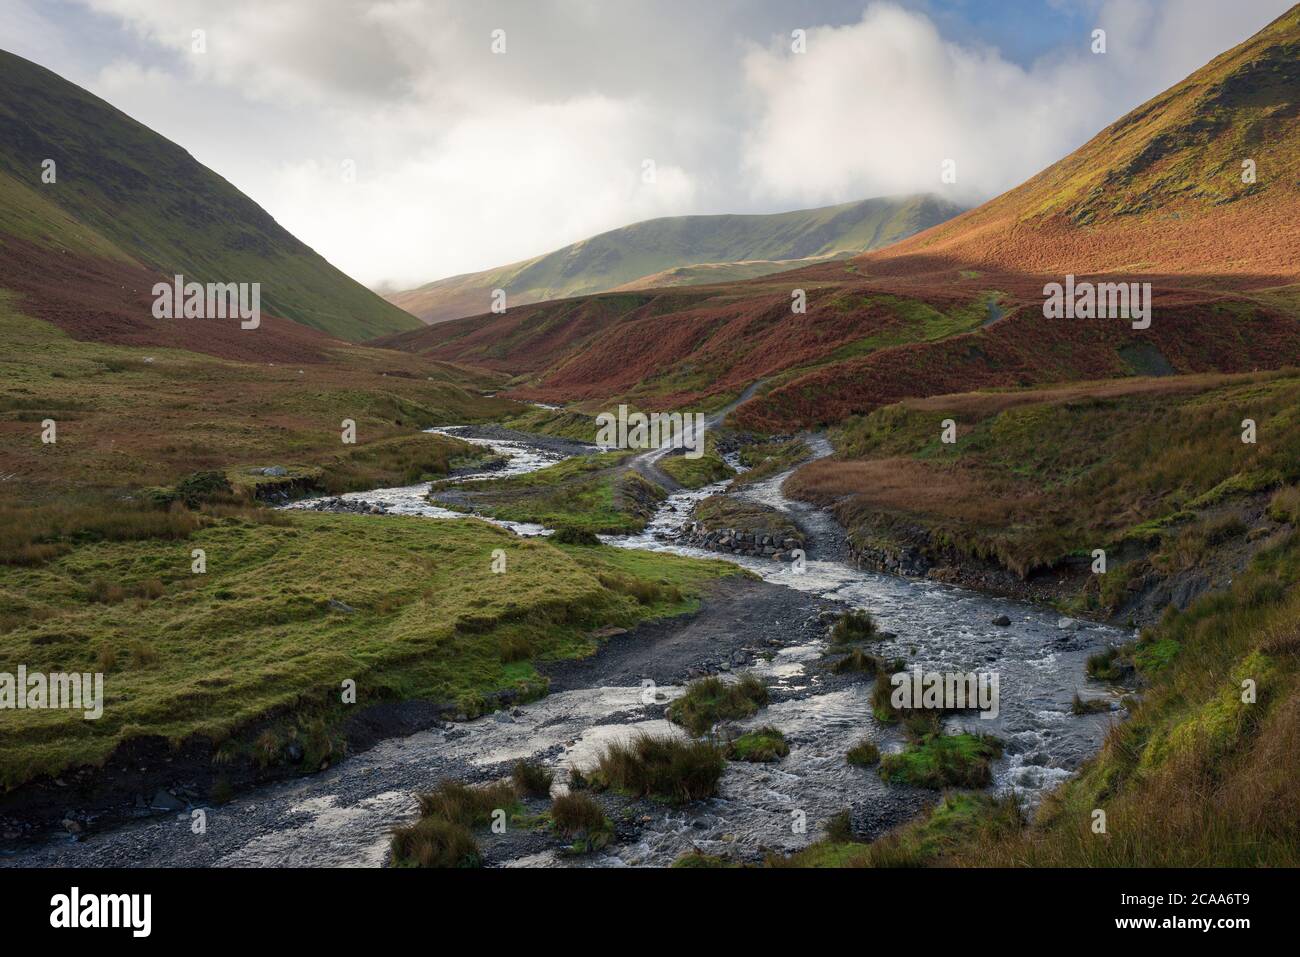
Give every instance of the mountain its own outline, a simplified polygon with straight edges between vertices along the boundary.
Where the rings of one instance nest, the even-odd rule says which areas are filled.
[[[31,311],[81,337],[202,348],[209,334],[224,342],[232,334],[215,326],[162,329],[149,313],[151,285],[160,278],[178,274],[200,282],[260,282],[262,310],[285,321],[272,323],[277,333],[308,343],[320,339],[309,330],[356,341],[417,326],[411,318],[339,271],[274,221],[266,211],[177,146],[76,85],[25,59],[0,50],[0,285],[28,298]],[[43,182],[44,162],[54,162],[55,182]]]
[[[932,194],[867,200],[822,208],[764,215],[714,215],[659,218],[616,229],[535,258],[495,269],[443,279],[388,297],[393,303],[431,324],[486,312],[494,289],[505,289],[510,306],[626,288],[736,281],[883,247],[957,215],[962,209]]]
[[[764,387],[732,416],[742,426],[781,431],[841,420],[908,397],[1122,376],[1277,368],[1300,361],[1300,199],[1295,158],[1300,155],[1300,6],[1107,128],[1070,156],[993,201],[883,250],[739,283],[614,293],[514,308],[503,315],[451,322],[390,338],[388,344],[440,359],[470,363],[516,376],[511,395],[551,402],[605,403],[617,398],[659,408],[718,406],[759,379]],[[1047,319],[1043,287],[1070,274],[1094,280],[1151,283],[1154,319],[1146,330],[1119,319]],[[807,294],[807,312],[793,313],[790,296],[798,288]],[[1254,159],[1255,182],[1243,182],[1243,162]]]
[[[1300,8],[1293,8],[1262,31],[1100,132],[1080,149],[1007,194],[863,262],[872,275],[942,272],[948,264],[1010,272],[1081,274],[1117,270],[1255,280],[1295,274],[1300,222],[1296,216],[1300,179],[1296,148],[1300,109]],[[1247,162],[1253,165],[1253,182],[1245,175]]]

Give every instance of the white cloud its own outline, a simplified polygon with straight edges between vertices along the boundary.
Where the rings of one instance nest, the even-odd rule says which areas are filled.
[[[857,24],[809,31],[806,54],[794,54],[786,43],[748,52],[744,62],[747,81],[758,104],[758,118],[742,157],[755,193],[800,203],[830,202],[849,197],[923,191],[940,191],[972,204],[1014,187],[1074,149],[1132,107],[1180,79],[1260,27],[1277,4],[1243,2],[1234,10],[1214,0],[1156,3],[1145,0],[1111,0],[1098,8],[1093,21],[1107,32],[1107,52],[1102,56],[1090,50],[1091,29],[1081,32],[1077,45],[1024,67],[1005,60],[997,50],[945,41],[929,18],[891,3],[873,3]],[[940,181],[944,160],[956,162],[956,185]]]
[[[939,162],[950,157],[959,165],[955,197],[973,202],[1016,184],[1077,146],[1103,126],[1284,11],[1285,0],[1051,0],[1109,29],[1110,54],[1089,56],[1086,41],[1025,65],[970,40],[954,16],[967,8],[934,0],[902,0],[902,6],[819,0],[793,9],[787,0],[661,0],[651,5],[597,0],[57,0],[57,18],[31,0],[10,0],[24,22],[39,21],[43,39],[15,44],[181,145],[260,203],[283,225],[362,283],[407,285],[529,257],[606,229],[657,215],[768,211],[939,187]],[[808,54],[789,54],[789,32],[795,26],[809,29]],[[508,54],[490,53],[490,33],[507,30]],[[357,182],[344,184],[338,172],[344,159],[356,162]],[[657,184],[641,183],[641,163],[656,160]],[[190,50],[195,29],[206,30],[207,53]],[[0,22],[2,42],[25,34]]]

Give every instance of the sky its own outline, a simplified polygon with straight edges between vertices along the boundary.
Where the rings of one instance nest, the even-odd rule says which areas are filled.
[[[1292,5],[1288,0],[538,0],[0,0],[0,47],[35,61],[87,89],[177,143],[267,209],[276,220],[351,276],[376,289],[404,289],[443,277],[519,261],[628,223],[659,216],[781,211],[905,193],[934,192],[971,206],[1015,186],[1076,148],[1114,120],[1260,29]],[[1094,52],[1096,30],[1105,30],[1105,52]]]

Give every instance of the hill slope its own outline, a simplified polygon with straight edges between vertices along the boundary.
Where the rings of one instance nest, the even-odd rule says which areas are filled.
[[[391,344],[444,359],[473,363],[519,376],[514,395],[545,400],[602,402],[621,397],[659,406],[718,405],[761,378],[767,390],[738,409],[734,419],[749,427],[779,430],[830,422],[911,396],[1141,374],[1248,371],[1294,364],[1300,359],[1300,200],[1296,167],[1300,151],[1300,12],[1298,8],[1108,128],[1079,150],[1008,194],[885,250],[742,283],[616,294],[517,308],[502,316],[448,323],[396,337]],[[1152,283],[1154,318],[1150,328],[1135,331],[1126,320],[1044,319],[1043,287],[1066,276]],[[801,288],[809,295],[806,315],[791,312],[791,291]],[[1255,159],[1257,182],[1242,183],[1242,161]]]
[[[484,312],[490,304],[493,289],[505,289],[511,306],[625,288],[732,281],[790,269],[815,261],[877,249],[957,215],[962,209],[936,196],[916,195],[863,201],[821,208],[766,215],[716,215],[658,218],[613,230],[539,257],[495,269],[443,279],[389,297],[392,302],[431,324]]]
[[[1017,188],[929,232],[863,261],[871,275],[934,272],[948,265],[1041,273],[1118,271],[1294,279],[1300,227],[1295,214],[1300,205],[1300,96],[1300,10],[1297,6],[1252,37],[1103,130],[1083,147]],[[1242,181],[1246,161],[1254,163],[1254,182]]]
[[[88,92],[25,59],[0,50],[0,276],[0,285],[40,299],[40,292],[67,285],[70,272],[89,272],[101,279],[104,290],[147,281],[146,292],[157,275],[181,274],[201,282],[261,282],[263,311],[333,335],[356,341],[413,327],[409,317],[339,271],[280,226],[262,208],[177,146]],[[42,183],[42,163],[49,158],[56,162],[56,182]],[[44,261],[53,271],[47,276],[27,272]],[[136,278],[127,283],[116,273],[124,270]],[[100,298],[102,308],[123,305]],[[126,310],[133,313],[138,305],[134,297]]]

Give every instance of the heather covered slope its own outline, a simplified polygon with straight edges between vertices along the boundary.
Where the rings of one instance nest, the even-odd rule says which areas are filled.
[[[1087,144],[1016,189],[945,224],[883,252],[863,257],[861,268],[868,275],[908,275],[963,267],[1039,274],[1115,272],[1243,279],[1247,284],[1295,282],[1300,268],[1300,43],[1300,7],[1294,7],[1263,30],[1103,130]],[[1243,182],[1245,162],[1254,162],[1254,182]]]
[[[1299,8],[1113,125],[1076,152],[1017,189],[973,211],[879,252],[740,283],[626,292],[511,309],[506,315],[449,323],[393,338],[392,345],[440,358],[476,364],[517,376],[515,394],[547,401],[605,401],[619,397],[661,406],[718,405],[759,379],[765,390],[738,410],[734,420],[747,427],[779,431],[843,419],[910,396],[1146,374],[1247,372],[1300,362],[1300,189],[1297,185],[1300,19]],[[1151,283],[1154,315],[1150,328],[1136,331],[1123,319],[1045,319],[1042,287],[1067,275]],[[790,295],[799,288],[808,293],[807,313],[792,312]],[[1255,159],[1256,183],[1241,182],[1243,160]]]
[[[961,208],[933,195],[915,195],[874,199],[821,208],[766,215],[711,215],[659,218],[616,229],[536,258],[495,269],[447,278],[390,296],[391,301],[431,324],[486,312],[494,289],[505,289],[510,306],[626,288],[737,281],[880,248],[959,214]]]
[[[0,288],[21,289],[38,312],[47,301],[38,297],[39,286],[65,286],[68,273],[90,273],[99,278],[123,269],[137,274],[146,293],[158,276],[180,274],[201,282],[261,282],[263,311],[343,339],[360,340],[416,326],[411,318],[342,273],[281,227],[262,208],[180,148],[79,87],[20,57],[0,51]],[[135,310],[139,289],[129,288],[126,296],[99,300],[101,308]],[[43,161],[56,162],[56,182],[42,182]],[[93,339],[99,332],[92,323],[80,334]],[[58,282],[42,283],[58,273]]]

